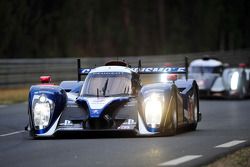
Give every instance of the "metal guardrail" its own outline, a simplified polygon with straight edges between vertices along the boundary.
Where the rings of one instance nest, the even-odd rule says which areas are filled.
[[[47,58],[45,59],[0,59],[0,86],[1,88],[30,86],[39,82],[39,77],[42,75],[51,75],[53,83],[58,83],[64,80],[77,80],[77,63],[76,58],[55,58],[51,59]],[[138,60],[142,60],[142,66],[164,66],[164,64],[169,63],[180,66],[184,66],[184,59],[186,56],[189,57],[189,61],[208,55],[219,59],[223,62],[235,65],[239,63],[246,63],[250,64],[250,49],[246,50],[242,50],[223,52],[207,52],[188,54],[163,55],[141,56],[133,57],[135,56],[113,58],[115,57],[93,57],[95,58],[85,57],[81,58],[82,62],[81,67],[93,67],[102,65],[106,62],[115,59],[124,60],[133,66],[137,67]]]

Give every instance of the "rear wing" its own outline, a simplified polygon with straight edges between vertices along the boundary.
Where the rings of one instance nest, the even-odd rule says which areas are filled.
[[[186,72],[186,71],[185,67],[146,67],[144,68],[130,68],[134,71],[140,74],[159,74],[163,73],[178,74],[185,74]]]
[[[139,74],[160,74],[164,73],[173,74],[185,74],[186,79],[188,79],[188,59],[189,58],[185,57],[185,67],[143,67],[142,69],[141,65],[141,61],[139,59],[138,67],[136,68],[131,68],[131,69]],[[93,69],[89,68],[81,68],[81,60],[79,59],[77,59],[77,67],[78,81],[81,81],[81,76],[84,75],[88,75],[88,73]]]

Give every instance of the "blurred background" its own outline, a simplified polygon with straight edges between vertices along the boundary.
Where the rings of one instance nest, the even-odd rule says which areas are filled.
[[[162,0],[145,0],[141,1],[133,0],[54,0],[2,0],[0,3],[0,31],[1,35],[0,46],[0,58],[29,58],[62,57],[88,57],[97,56],[101,57],[112,56],[139,56],[165,54],[188,53],[210,51],[223,51],[250,48],[250,0],[244,0]]]
[[[63,80],[73,80],[77,79],[76,64],[76,58],[82,58],[82,66],[93,67],[112,59],[126,60],[132,65],[137,65],[137,60],[142,59],[142,65],[161,66],[167,63],[174,65],[183,65],[184,57],[188,56],[190,60],[208,55],[221,59],[224,63],[237,64],[243,62],[250,63],[250,0],[150,0],[141,1],[131,0],[37,0],[0,0],[0,86],[2,92],[6,88],[28,87],[35,83],[39,83],[39,75],[51,75],[53,82],[58,83]]]

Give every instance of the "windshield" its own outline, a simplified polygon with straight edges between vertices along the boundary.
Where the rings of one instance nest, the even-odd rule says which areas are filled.
[[[118,72],[95,72],[97,73],[93,73],[89,74],[85,81],[84,86],[81,93],[82,96],[97,96],[101,97],[114,96],[119,96],[130,95],[132,91],[131,88],[131,75],[130,73]]]
[[[194,73],[222,73],[223,69],[223,68],[222,66],[210,67],[194,66],[196,67],[191,67],[191,71],[189,72]]]

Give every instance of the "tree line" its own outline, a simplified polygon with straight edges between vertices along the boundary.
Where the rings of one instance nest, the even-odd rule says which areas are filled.
[[[134,0],[48,0],[2,0],[0,3],[0,58],[51,57],[115,56],[133,56],[142,55],[165,54],[210,51],[239,49],[250,48],[250,0],[244,0],[144,0],[142,1]]]

